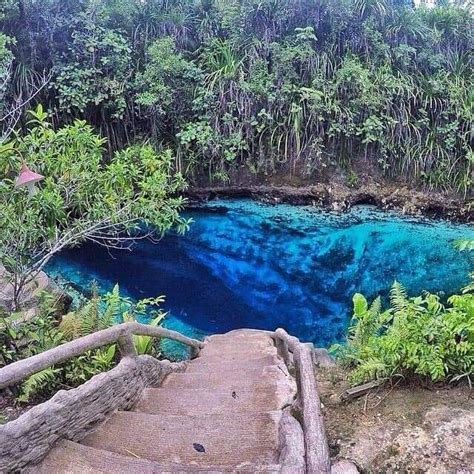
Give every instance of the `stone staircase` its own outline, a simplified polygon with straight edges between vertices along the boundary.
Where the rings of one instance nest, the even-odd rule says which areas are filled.
[[[285,421],[296,394],[296,384],[285,363],[279,356],[270,333],[250,330],[238,330],[222,335],[210,336],[197,358],[188,363],[184,372],[175,372],[168,374],[158,388],[145,388],[139,401],[128,411],[117,411],[105,422],[77,442],[60,440],[40,464],[29,468],[29,473],[100,473],[111,472],[134,473],[190,472],[304,472],[304,468],[285,468],[281,460],[298,454],[298,445],[304,445],[302,432],[292,440],[287,440],[281,426],[288,426]],[[291,416],[290,424],[296,420]],[[304,447],[301,455],[304,460]]]

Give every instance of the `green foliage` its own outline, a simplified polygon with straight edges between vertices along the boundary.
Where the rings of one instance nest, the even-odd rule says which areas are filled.
[[[136,350],[139,355],[145,354],[150,355],[159,355],[159,350],[158,348],[159,342],[157,338],[153,338],[149,336],[139,335],[134,335],[133,340]],[[165,316],[163,313],[150,321],[150,323],[153,327],[159,325]]]
[[[29,377],[22,385],[21,391],[21,395],[16,398],[20,402],[28,402],[30,398],[37,394],[41,392],[54,390],[54,387],[58,384],[56,379],[57,375],[60,371],[60,369],[47,368]]]
[[[468,292],[450,297],[446,305],[441,303],[439,296],[428,293],[412,298],[408,297],[402,285],[395,283],[392,288],[390,298],[391,305],[389,309],[382,311],[380,297],[369,306],[364,296],[358,294],[354,295],[354,313],[346,345],[333,347],[336,353],[347,367],[351,368],[350,381],[355,384],[375,379],[381,379],[399,376],[410,378],[414,377],[435,381],[446,380],[450,382],[466,379],[471,385],[474,367],[474,293]]]
[[[92,284],[92,297],[76,310],[65,315],[59,323],[54,317],[55,309],[53,297],[45,293],[41,295],[38,315],[31,319],[24,321],[20,319],[22,314],[3,315],[0,319],[2,330],[0,341],[0,367],[47,350],[60,344],[111,326],[115,323],[152,318],[150,324],[158,326],[166,315],[159,307],[164,300],[163,296],[145,299],[135,302],[121,295],[117,284],[110,293],[99,295],[96,285]],[[70,388],[80,385],[95,375],[113,367],[117,359],[117,349],[115,343],[105,347],[88,352],[57,366],[51,367],[31,376],[21,384],[18,401],[27,402],[36,397],[42,397],[50,395],[60,388]],[[134,336],[134,342],[138,354],[159,355],[159,340],[146,336]]]
[[[69,313],[62,318],[59,329],[66,339],[74,339],[111,326],[115,323],[138,321],[151,318],[149,325],[158,326],[167,315],[158,308],[164,301],[164,296],[143,299],[135,302],[129,298],[120,295],[119,285],[115,285],[112,291],[100,296],[94,283],[92,287],[92,296],[86,303],[75,311]],[[148,336],[134,335],[133,339],[138,354],[159,355],[157,339]]]
[[[138,104],[146,107],[152,118],[163,115],[165,120],[171,120],[179,123],[180,119],[190,111],[194,87],[202,76],[202,72],[193,62],[186,60],[177,49],[175,42],[172,37],[164,37],[154,41],[148,49],[148,60],[143,73],[138,74],[137,83],[138,92],[136,100]]]
[[[0,117],[2,117],[4,109],[5,103],[5,95],[7,91],[11,75],[11,68],[13,60],[13,55],[9,47],[10,42],[11,44],[11,39],[4,34],[0,33]]]
[[[114,287],[113,296],[104,302],[98,294],[95,283],[92,288],[92,297],[87,301],[78,309],[63,316],[59,325],[59,329],[66,339],[74,339],[109,327],[119,318],[119,307],[121,299],[119,292],[118,284]]]
[[[90,126],[83,121],[77,121],[58,130],[52,128],[42,107],[38,106],[37,110],[31,114],[28,133],[0,147],[0,199],[2,203],[2,212],[0,216],[0,261],[15,278],[16,284],[15,305],[19,302],[22,289],[53,255],[64,248],[78,245],[87,239],[110,247],[128,247],[135,237],[160,236],[171,227],[177,227],[180,232],[186,228],[187,221],[180,218],[179,214],[183,201],[181,197],[170,197],[185,186],[181,175],[172,171],[172,153],[168,150],[157,152],[148,144],[131,146],[115,153],[107,162],[102,157],[104,140],[95,134]],[[28,163],[32,169],[46,177],[37,187],[37,192],[31,196],[24,188],[17,189],[13,188],[13,179],[19,171],[19,156],[28,157]]]
[[[266,0],[172,1],[86,0],[79,2],[50,1],[24,1],[20,10],[14,1],[5,3],[0,20],[0,29],[13,40],[5,50],[0,39],[0,64],[10,64],[12,51],[16,58],[5,100],[12,105],[15,97],[26,97],[45,70],[54,73],[48,88],[34,99],[45,103],[56,124],[70,124],[76,118],[86,119],[107,137],[113,150],[144,137],[174,150],[176,168],[196,180],[206,175],[211,179],[226,180],[244,166],[254,174],[295,173],[305,176],[317,175],[335,164],[350,170],[362,156],[373,172],[431,189],[471,194],[474,157],[471,144],[472,100],[472,69],[470,61],[474,29],[471,11],[459,3],[440,2],[433,8],[414,8],[409,1],[367,0],[326,0],[306,2]]]
[[[123,118],[126,108],[125,94],[129,85],[126,79],[131,75],[132,71],[131,47],[124,35],[117,30],[100,26],[99,13],[91,15],[88,11],[73,20],[71,26],[72,30],[70,42],[68,46],[69,51],[65,54],[62,61],[56,65],[57,72],[55,82],[59,104],[59,110],[72,114],[79,112],[83,113],[89,107],[98,107],[106,120]]]

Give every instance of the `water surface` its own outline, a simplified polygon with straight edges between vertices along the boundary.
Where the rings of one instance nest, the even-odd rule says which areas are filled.
[[[49,273],[60,274],[82,288],[88,288],[92,279],[96,280],[103,291],[108,291],[118,281],[123,293],[136,299],[166,294],[165,309],[170,312],[165,325],[196,337],[243,327],[271,329],[282,327],[303,340],[325,346],[344,337],[351,313],[351,299],[354,292],[361,292],[370,298],[380,294],[386,297],[393,280],[398,279],[413,295],[425,289],[450,294],[466,284],[472,263],[468,254],[456,251],[452,245],[454,239],[474,237],[472,227],[425,219],[403,217],[393,213],[385,213],[370,207],[358,207],[345,214],[338,214],[308,206],[268,205],[247,200],[216,201],[186,214],[194,220],[188,233],[182,237],[170,233],[157,244],[146,241],[138,242],[133,251],[110,251],[92,244],[63,252],[49,267]]]

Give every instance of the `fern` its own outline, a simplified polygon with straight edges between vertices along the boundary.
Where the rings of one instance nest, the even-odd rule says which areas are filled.
[[[458,250],[463,251],[474,251],[474,240],[468,239],[462,239],[455,241],[454,245]]]
[[[99,329],[104,329],[112,326],[115,320],[119,318],[122,304],[122,300],[119,291],[119,285],[115,285],[111,293],[107,294],[105,298],[106,307],[99,319]]]
[[[136,303],[127,298],[120,295],[119,285],[116,285],[111,292],[102,297],[98,293],[97,288],[93,286],[91,299],[78,309],[65,315],[57,328],[52,317],[39,318],[34,321],[34,332],[27,334],[32,342],[32,353],[37,346],[42,350],[56,346],[64,339],[71,340],[111,326],[117,321],[134,321],[138,318],[151,313],[157,316],[149,322],[154,326],[158,326],[167,314],[158,309],[164,297],[144,299]],[[19,401],[27,401],[33,396],[40,393],[45,394],[51,392],[60,382],[72,386],[77,386],[96,374],[109,369],[113,366],[116,352],[116,344],[103,348],[94,350],[70,360],[56,368],[47,369],[32,376],[23,383]],[[156,339],[146,336],[134,336],[135,345],[138,353],[156,355]],[[155,311],[147,311],[151,306]]]
[[[354,296],[354,315],[346,346],[335,346],[331,348],[347,367],[351,369],[350,380],[355,384],[375,379],[397,376],[429,378],[433,381],[445,380],[455,382],[461,380],[471,381],[470,376],[474,371],[474,294],[469,293],[454,295],[448,299],[448,305],[441,304],[439,296],[425,292],[420,296],[409,298],[401,284],[395,283],[391,291],[391,308],[383,312],[379,297],[369,306],[361,295]]]
[[[93,361],[97,366],[100,370],[107,370],[113,362],[115,356],[116,350],[116,346],[117,345],[113,344],[107,348],[103,348],[96,351],[92,358]]]
[[[28,402],[31,397],[41,392],[45,391],[45,389],[52,389],[57,375],[60,371],[60,369],[48,368],[30,376],[27,380],[22,383],[21,388],[21,395],[17,399],[18,401],[23,402]]]
[[[407,303],[407,293],[405,289],[401,283],[395,281],[391,289],[390,294],[390,300],[393,307],[397,310],[402,310],[406,307]]]
[[[78,312],[77,317],[81,320],[82,324],[82,335],[89,334],[98,330],[99,326],[99,300],[97,296],[93,296],[91,300],[82,308]]]
[[[389,370],[387,366],[384,362],[379,359],[375,358],[371,358],[362,362],[362,363],[358,365],[356,369],[351,372],[349,379],[355,383],[366,382],[375,379],[381,379],[387,377],[389,374]]]
[[[369,311],[371,318],[375,319],[379,317],[382,309],[381,298],[377,297],[372,303],[370,306]]]
[[[62,317],[62,319],[59,325],[59,329],[67,339],[74,339],[82,335],[82,325],[81,321],[77,316],[77,314],[73,312],[69,312],[69,313]]]

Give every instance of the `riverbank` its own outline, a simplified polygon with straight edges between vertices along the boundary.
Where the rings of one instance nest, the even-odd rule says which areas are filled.
[[[431,193],[414,190],[404,186],[388,185],[375,183],[354,188],[339,184],[318,184],[300,187],[263,185],[233,186],[190,187],[184,194],[192,203],[220,198],[249,198],[273,204],[286,203],[297,205],[314,205],[341,212],[347,211],[353,206],[366,204],[374,205],[383,210],[396,210],[407,215],[434,217],[469,223],[474,221],[474,201],[452,197],[439,193]]]
[[[410,383],[399,380],[392,385],[388,384],[375,389],[363,396],[348,402],[341,401],[340,394],[349,386],[346,372],[339,366],[325,368],[317,368],[316,373],[319,393],[322,401],[326,429],[332,457],[352,460],[362,472],[469,472],[472,465],[472,451],[471,428],[474,421],[474,401],[473,394],[467,383],[458,385],[434,384],[423,386],[414,382]]]

